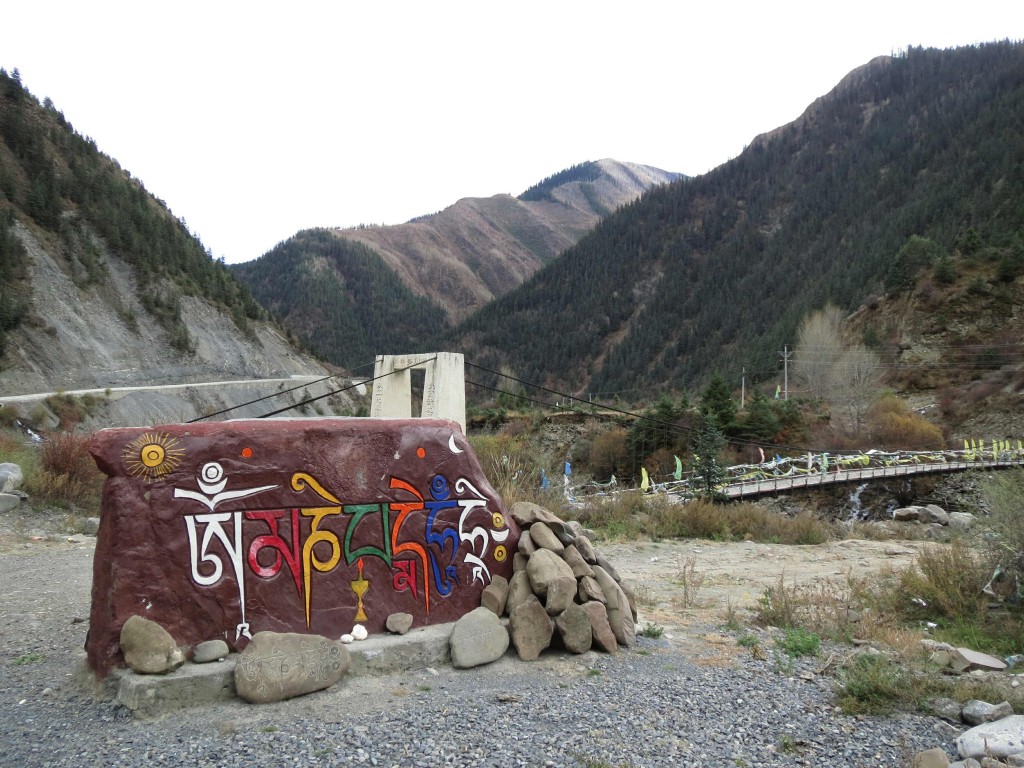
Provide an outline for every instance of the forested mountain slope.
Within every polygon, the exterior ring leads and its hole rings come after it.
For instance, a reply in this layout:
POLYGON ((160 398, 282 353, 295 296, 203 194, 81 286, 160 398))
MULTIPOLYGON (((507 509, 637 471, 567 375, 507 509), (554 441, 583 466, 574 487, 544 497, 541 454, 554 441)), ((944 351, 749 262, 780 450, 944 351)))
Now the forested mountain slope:
POLYGON ((335 363, 351 367, 373 359, 373 354, 406 352, 422 348, 454 322, 515 287, 591 229, 602 217, 656 185, 664 184, 680 175, 636 164, 604 160, 580 164, 549 177, 517 197, 464 198, 442 211, 401 225, 344 229, 321 229, 301 232, 254 261, 232 267, 236 275, 248 284, 262 304, 272 309, 286 326, 301 335, 320 354, 335 363))
POLYGON ((208 253, 199 240, 133 177, 100 151, 92 140, 79 135, 49 100, 41 104, 22 85, 17 74, 0 71, 0 394, 11 395, 63 389, 193 381, 202 379, 266 376, 323 371, 317 362, 301 354, 267 318, 246 287, 208 253))
POLYGON ((752 378, 773 377, 780 367, 780 351, 793 341, 800 318, 829 301, 851 311, 871 295, 900 290, 943 254, 956 261, 968 250, 991 249, 993 258, 1008 258, 1010 280, 1021 279, 1012 267, 1024 228, 1024 45, 1006 42, 951 50, 913 48, 898 56, 877 59, 853 72, 792 123, 755 139, 740 156, 705 175, 656 188, 602 221, 594 231, 521 286, 466 320, 445 341, 475 362, 496 369, 503 364, 526 380, 551 384, 579 392, 611 393, 644 387, 693 388, 717 369, 737 381, 742 366, 752 378), (935 249, 903 248, 916 236, 932 243, 935 249))

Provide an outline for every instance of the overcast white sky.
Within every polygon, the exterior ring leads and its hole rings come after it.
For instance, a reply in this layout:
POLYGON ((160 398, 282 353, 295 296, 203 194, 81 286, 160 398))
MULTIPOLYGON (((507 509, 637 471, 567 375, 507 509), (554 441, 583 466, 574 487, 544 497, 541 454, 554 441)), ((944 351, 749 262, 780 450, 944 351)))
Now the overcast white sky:
POLYGON ((607 158, 636 162, 696 176, 739 154, 754 136, 792 120, 854 67, 912 45, 949 47, 1006 38, 1024 40, 1024 4, 1018 0, 809 2, 728 0, 445 2, 232 2, 177 0, 173 3, 33 0, 5 6, 0 27, 0 66, 21 71, 22 81, 40 100, 49 96, 72 124, 167 203, 217 256, 234 263, 255 258, 304 227, 400 222, 442 209, 462 197, 518 194, 537 181, 578 162, 607 158))

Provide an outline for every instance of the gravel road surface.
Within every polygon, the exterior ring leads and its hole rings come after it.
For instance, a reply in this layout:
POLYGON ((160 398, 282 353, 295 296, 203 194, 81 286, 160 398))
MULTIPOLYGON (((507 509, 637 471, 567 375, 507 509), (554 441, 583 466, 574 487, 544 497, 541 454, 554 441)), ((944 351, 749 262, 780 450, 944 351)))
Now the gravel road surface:
MULTIPOLYGON (((913 753, 940 745, 950 751, 956 731, 938 719, 919 716, 856 719, 836 712, 831 678, 815 674, 823 659, 799 660, 787 670, 770 657, 759 660, 737 645, 721 627, 690 622, 683 637, 644 639, 635 651, 577 656, 551 652, 532 664, 510 657, 478 670, 426 669, 386 677, 350 678, 332 689, 288 702, 258 707, 237 701, 178 713, 147 723, 108 702, 97 702, 76 687, 72 677, 73 657, 86 638, 93 549, 90 541, 33 540, 26 532, 0 535, 0 765, 7 766, 554 766, 606 768, 625 766, 844 766, 869 768, 909 765, 913 753)), ((633 575, 627 562, 618 567, 626 579, 633 575)))

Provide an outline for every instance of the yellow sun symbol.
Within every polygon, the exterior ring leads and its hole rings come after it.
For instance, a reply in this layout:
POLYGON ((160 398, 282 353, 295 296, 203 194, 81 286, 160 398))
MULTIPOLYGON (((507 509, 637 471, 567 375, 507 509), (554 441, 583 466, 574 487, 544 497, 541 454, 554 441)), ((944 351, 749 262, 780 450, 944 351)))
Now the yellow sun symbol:
POLYGON ((165 433, 145 433, 126 445, 122 453, 122 458, 129 475, 135 477, 141 477, 148 481, 159 479, 176 468, 180 464, 185 452, 179 445, 178 439, 165 433))

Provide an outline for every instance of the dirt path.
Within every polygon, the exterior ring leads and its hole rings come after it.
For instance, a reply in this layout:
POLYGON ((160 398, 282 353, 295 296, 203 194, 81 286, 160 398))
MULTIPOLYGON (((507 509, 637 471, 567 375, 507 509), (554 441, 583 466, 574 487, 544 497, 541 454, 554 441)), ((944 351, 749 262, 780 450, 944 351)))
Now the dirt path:
POLYGON ((694 624, 711 625, 723 622, 730 607, 741 621, 747 622, 767 587, 777 585, 781 577, 787 585, 845 584, 849 576, 860 578, 909 565, 927 542, 917 541, 880 541, 849 539, 818 545, 790 545, 692 540, 603 544, 597 548, 616 568, 623 577, 635 581, 639 615, 638 628, 649 622, 663 625, 671 636, 694 624))

